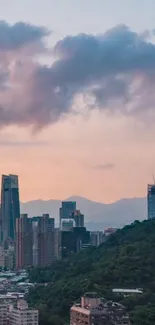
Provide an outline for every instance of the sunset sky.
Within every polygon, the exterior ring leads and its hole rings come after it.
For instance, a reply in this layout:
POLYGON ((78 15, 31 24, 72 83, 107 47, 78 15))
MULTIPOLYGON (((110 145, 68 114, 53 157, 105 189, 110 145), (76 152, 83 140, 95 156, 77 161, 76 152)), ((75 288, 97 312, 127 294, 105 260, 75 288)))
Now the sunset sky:
POLYGON ((145 196, 148 182, 152 182, 152 174, 155 174, 155 15, 155 0, 149 0, 37 0, 0 0, 1 15, 0 32, 0 174, 18 174, 20 183, 20 197, 21 201, 37 199, 64 199, 72 195, 80 195, 90 199, 107 203, 126 197, 145 196))

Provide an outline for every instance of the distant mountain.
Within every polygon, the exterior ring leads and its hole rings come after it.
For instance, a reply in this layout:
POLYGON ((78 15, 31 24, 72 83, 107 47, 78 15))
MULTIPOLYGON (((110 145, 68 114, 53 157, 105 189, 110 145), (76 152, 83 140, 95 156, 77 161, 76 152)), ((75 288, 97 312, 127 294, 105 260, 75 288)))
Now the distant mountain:
MULTIPOLYGON (((78 197, 70 197, 65 200, 77 201, 77 207, 85 216, 85 221, 86 225, 89 230, 100 230, 104 229, 108 227, 115 227, 119 228, 131 223, 135 220, 142 220, 146 219, 147 211, 146 198, 132 198, 122 199, 113 203, 109 204, 100 203, 92 201, 82 197, 76 196, 78 197)), ((58 223, 59 217, 59 209, 61 205, 61 200, 47 200, 49 201, 40 200, 28 201, 30 202, 21 203, 21 213, 28 213, 29 217, 40 215, 44 213, 48 213, 56 219, 56 223, 58 223)))

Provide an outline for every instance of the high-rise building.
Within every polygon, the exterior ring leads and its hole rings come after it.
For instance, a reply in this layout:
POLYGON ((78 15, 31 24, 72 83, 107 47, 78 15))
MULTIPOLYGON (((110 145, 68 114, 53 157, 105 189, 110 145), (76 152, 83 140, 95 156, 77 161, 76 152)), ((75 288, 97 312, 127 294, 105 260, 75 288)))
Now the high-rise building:
POLYGON ((50 218, 49 215, 50 214, 43 214, 38 223, 38 265, 41 267, 45 267, 49 265, 51 265, 54 260, 54 254, 55 256, 54 247, 54 218, 50 218))
POLYGON ((150 219, 155 218, 155 184, 150 185, 149 183, 147 193, 147 199, 148 215, 148 219, 150 219))
POLYGON ((55 228, 54 233, 54 254, 55 260, 57 260, 61 259, 61 232, 59 228, 55 228))
POLYGON ((75 227, 80 227, 80 228, 84 227, 84 216, 85 215, 81 214, 80 210, 76 210, 72 215, 73 218, 75 222, 75 227))
POLYGON ((23 214, 19 217, 21 218, 16 219, 16 267, 17 269, 21 269, 27 267, 29 267, 33 265, 33 236, 32 223, 32 219, 27 217, 29 216, 27 214, 23 214))
POLYGON ((63 231, 72 231, 74 226, 74 219, 61 219, 61 223, 60 230, 63 231))
POLYGON ((64 201, 63 200, 62 205, 60 209, 60 225, 61 223, 61 219, 69 219, 71 217, 72 213, 74 213, 76 210, 76 202, 74 201, 64 201))
POLYGON ((72 231, 61 231, 61 258, 65 258, 74 253, 76 253, 80 251, 84 245, 87 247, 89 246, 90 240, 90 232, 86 230, 86 228, 73 227, 72 231))
POLYGON ((54 247, 54 219, 50 218, 48 214, 44 214, 43 216, 38 217, 30 218, 24 213, 16 222, 16 228, 17 232, 16 239, 16 268, 19 269, 34 266, 47 267, 45 266, 51 265, 54 260, 54 254, 55 256, 54 247))
POLYGON ((126 325, 130 325, 130 322, 129 315, 127 314, 124 306, 118 303, 110 301, 104 301, 100 298, 99 298, 97 294, 93 292, 94 293, 88 293, 83 297, 81 299, 81 303, 78 303, 72 306, 70 312, 70 325, 79 325, 77 324, 86 325, 119 325, 123 324, 126 325))
POLYGON ((39 224, 41 217, 33 217, 32 219, 33 235, 33 266, 35 266, 35 267, 39 265, 39 224))
POLYGON ((2 175, 1 197, 1 218, 0 222, 1 230, 1 242, 5 242, 9 239, 8 238, 14 241, 15 241, 16 233, 16 221, 20 216, 20 212, 19 193, 18 176, 14 175, 2 175))
POLYGON ((12 310, 10 310, 9 315, 9 325, 31 325, 38 325, 39 322, 38 317, 38 310, 28 308, 28 306, 27 302, 23 300, 19 300, 17 304, 17 307, 12 307, 12 310))

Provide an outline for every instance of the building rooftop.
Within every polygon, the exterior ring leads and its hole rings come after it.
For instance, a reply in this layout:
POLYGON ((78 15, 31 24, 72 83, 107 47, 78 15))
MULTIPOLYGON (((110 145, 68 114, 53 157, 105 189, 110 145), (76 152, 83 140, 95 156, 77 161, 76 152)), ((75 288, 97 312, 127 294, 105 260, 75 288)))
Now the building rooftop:
POLYGON ((112 290, 114 294, 115 293, 129 293, 133 294, 131 293, 135 294, 133 293, 138 294, 142 294, 143 293, 143 289, 125 289, 117 288, 119 289, 116 288, 112 290))

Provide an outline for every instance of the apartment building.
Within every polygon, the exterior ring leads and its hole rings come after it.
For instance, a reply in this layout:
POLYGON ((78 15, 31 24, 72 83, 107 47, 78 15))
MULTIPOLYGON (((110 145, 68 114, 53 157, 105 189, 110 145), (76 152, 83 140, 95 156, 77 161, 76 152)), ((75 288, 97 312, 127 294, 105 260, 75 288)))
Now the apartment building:
POLYGON ((0 324, 3 325, 7 325, 7 304, 3 303, 1 303, 0 306, 0 324))
POLYGON ((36 310, 28 308, 28 306, 27 302, 23 300, 19 300, 17 303, 17 307, 16 308, 12 307, 10 310, 9 315, 9 325, 38 325, 39 322, 38 317, 38 310, 36 310))

